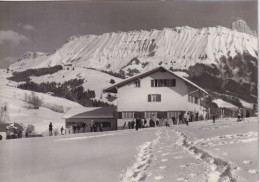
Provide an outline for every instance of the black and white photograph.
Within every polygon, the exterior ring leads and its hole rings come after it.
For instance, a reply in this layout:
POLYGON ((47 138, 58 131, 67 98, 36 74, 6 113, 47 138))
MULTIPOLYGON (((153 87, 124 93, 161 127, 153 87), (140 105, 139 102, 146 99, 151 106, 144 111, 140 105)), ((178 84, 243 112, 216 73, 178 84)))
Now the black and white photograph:
POLYGON ((87 1, 0 1, 0 182, 259 182, 259 178, 258 67, 258 0, 91 0, 87 1))

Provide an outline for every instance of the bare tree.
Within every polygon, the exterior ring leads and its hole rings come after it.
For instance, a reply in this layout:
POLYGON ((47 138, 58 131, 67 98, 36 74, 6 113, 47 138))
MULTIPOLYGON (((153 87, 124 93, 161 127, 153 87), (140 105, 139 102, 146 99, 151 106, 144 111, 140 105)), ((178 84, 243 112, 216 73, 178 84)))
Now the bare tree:
POLYGON ((9 111, 8 103, 5 102, 3 106, 1 106, 0 113, 0 123, 5 123, 10 122, 9 111))

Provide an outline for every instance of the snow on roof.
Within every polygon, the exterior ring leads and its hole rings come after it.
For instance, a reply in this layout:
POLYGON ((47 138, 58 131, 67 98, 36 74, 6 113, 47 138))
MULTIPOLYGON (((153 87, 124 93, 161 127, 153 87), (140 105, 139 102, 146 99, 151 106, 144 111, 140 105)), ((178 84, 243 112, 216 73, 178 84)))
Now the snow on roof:
POLYGON ((234 109, 238 109, 238 107, 221 99, 216 99, 211 102, 213 102, 217 104, 219 108, 225 108, 234 109))
POLYGON ((114 114, 115 108, 113 107, 85 107, 83 108, 75 107, 71 109, 63 116, 64 119, 73 118, 114 118, 114 114))
POLYGON ((100 107, 72 107, 69 111, 64 114, 63 118, 66 119, 78 114, 85 112, 87 112, 98 108, 100 107))
POLYGON ((116 92, 118 87, 120 87, 126 84, 139 78, 142 78, 147 76, 162 69, 166 70, 167 71, 177 77, 183 80, 193 86, 204 92, 204 93, 208 95, 208 92, 203 89, 194 83, 187 79, 172 71, 165 68, 161 66, 159 67, 158 67, 146 72, 138 74, 132 77, 126 79, 118 83, 104 89, 105 92, 116 92))

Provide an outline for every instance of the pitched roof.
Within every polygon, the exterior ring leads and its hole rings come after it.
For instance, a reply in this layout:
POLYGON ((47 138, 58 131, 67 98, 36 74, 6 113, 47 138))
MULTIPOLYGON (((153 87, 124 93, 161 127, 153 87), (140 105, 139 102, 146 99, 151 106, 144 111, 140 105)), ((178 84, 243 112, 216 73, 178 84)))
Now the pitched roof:
POLYGON ((85 108, 79 107, 75 107, 71 109, 62 117, 65 119, 75 119, 86 118, 90 119, 99 118, 115 118, 114 114, 115 108, 116 107, 83 107, 85 108))
POLYGON ((167 69, 161 66, 156 68, 155 68, 146 72, 138 74, 132 77, 126 79, 118 83, 104 89, 105 92, 111 92, 116 93, 118 88, 124 85, 137 79, 139 79, 147 76, 151 74, 161 70, 165 70, 166 71, 183 80, 189 84, 195 87, 203 92, 208 95, 208 92, 197 85, 186 78, 183 77, 170 70, 167 69))

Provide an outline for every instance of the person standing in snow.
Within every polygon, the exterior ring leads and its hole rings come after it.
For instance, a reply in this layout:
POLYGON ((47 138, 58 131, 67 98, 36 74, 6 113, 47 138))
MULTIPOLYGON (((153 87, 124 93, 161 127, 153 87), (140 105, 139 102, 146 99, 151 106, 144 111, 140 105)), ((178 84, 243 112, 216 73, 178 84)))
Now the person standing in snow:
POLYGON ((132 122, 128 121, 128 128, 131 129, 131 123, 132 122))
POLYGON ((53 128, 52 122, 50 122, 49 127, 49 135, 52 136, 52 132, 53 128))
POLYGON ((103 126, 101 121, 99 124, 100 132, 104 131, 103 130, 103 126))
POLYGON ((63 129, 63 125, 60 130, 61 131, 61 135, 63 135, 64 127, 63 129))
POLYGON ((97 124, 95 123, 94 122, 93 127, 94 132, 97 132, 97 124))
POLYGON ((159 120, 157 118, 156 123, 157 128, 159 125, 159 120))
POLYGON ((136 131, 137 131, 140 125, 140 121, 139 118, 136 118, 136 131))
POLYGON ((191 113, 190 116, 190 122, 194 121, 193 120, 193 113, 191 113))
POLYGON ((170 127, 168 119, 166 119, 166 127, 170 127))
POLYGON ((152 127, 153 123, 153 120, 151 118, 149 121, 149 127, 152 127))
POLYGON ((80 133, 80 123, 78 123, 77 126, 78 133, 80 133))
POLYGON ((90 124, 91 132, 93 132, 93 127, 94 123, 92 119, 90 124))
POLYGON ((126 122, 125 122, 122 128, 123 129, 127 128, 126 127, 126 122))
POLYGON ((198 121, 199 117, 199 113, 197 112, 196 111, 195 120, 196 121, 198 121))
POLYGON ((83 133, 85 133, 86 126, 86 122, 84 122, 82 123, 83 133))
POLYGON ((73 132, 75 135, 76 131, 76 124, 74 122, 72 128, 73 126, 73 132))
POLYGON ((184 120, 186 125, 188 125, 189 119, 190 119, 189 114, 187 111, 184 116, 184 120))
POLYGON ((175 122, 175 117, 172 117, 172 118, 173 125, 177 124, 175 122))
POLYGON ((144 122, 144 127, 147 127, 147 121, 145 117, 144 122))
POLYGON ((135 123, 134 118, 131 124, 132 124, 132 129, 134 129, 135 123))
POLYGON ((212 114, 212 117, 213 121, 211 122, 215 123, 215 114, 212 114))
POLYGON ((178 125, 183 123, 183 113, 180 113, 179 115, 179 119, 178 122, 179 120, 178 125))
POLYGON ((239 108, 238 112, 238 116, 237 120, 238 122, 241 121, 241 108, 239 108))

